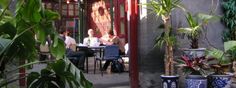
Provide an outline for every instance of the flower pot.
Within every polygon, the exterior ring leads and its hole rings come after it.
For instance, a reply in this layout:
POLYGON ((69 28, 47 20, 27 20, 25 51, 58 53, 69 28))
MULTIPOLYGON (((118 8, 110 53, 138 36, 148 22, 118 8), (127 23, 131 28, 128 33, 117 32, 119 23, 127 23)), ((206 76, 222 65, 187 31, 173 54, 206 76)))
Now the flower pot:
POLYGON ((188 75, 186 78, 185 82, 186 82, 185 86, 187 86, 184 88, 207 88, 207 78, 202 76, 203 75, 188 75))
POLYGON ((230 87, 231 85, 231 77, 234 75, 229 73, 226 75, 209 75, 208 80, 209 78, 208 83, 209 88, 232 88, 230 87))
POLYGON ((178 80, 179 76, 169 76, 161 75, 162 83, 162 88, 178 88, 178 80))
POLYGON ((205 54, 206 48, 202 48, 194 49, 183 48, 182 51, 183 49, 184 55, 190 56, 188 57, 193 58, 205 56, 205 54))

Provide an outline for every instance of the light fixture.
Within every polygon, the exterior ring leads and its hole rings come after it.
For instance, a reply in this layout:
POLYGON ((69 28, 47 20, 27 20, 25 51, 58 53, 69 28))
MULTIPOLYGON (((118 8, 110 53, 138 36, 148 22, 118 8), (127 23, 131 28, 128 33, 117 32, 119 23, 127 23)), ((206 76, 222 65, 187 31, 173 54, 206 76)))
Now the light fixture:
POLYGON ((79 0, 74 0, 76 2, 79 0))
POLYGON ((66 3, 69 4, 71 2, 68 0, 67 1, 66 3))

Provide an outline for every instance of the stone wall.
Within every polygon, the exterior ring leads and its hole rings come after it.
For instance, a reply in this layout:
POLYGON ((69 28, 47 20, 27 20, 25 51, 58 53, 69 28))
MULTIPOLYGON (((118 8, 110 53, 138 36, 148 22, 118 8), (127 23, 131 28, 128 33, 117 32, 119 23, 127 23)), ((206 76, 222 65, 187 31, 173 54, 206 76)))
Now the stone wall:
MULTIPOLYGON (((148 14, 151 12, 145 9, 148 8, 144 6, 140 6, 139 15, 140 20, 138 26, 138 47, 139 73, 139 79, 140 87, 143 88, 160 88, 161 84, 160 81, 161 83, 160 75, 164 73, 164 53, 163 49, 155 48, 153 47, 155 43, 155 40, 156 36, 160 35, 161 31, 158 27, 162 22, 160 18, 156 17, 155 14, 148 14)), ((200 41, 200 47, 205 47, 209 48, 211 44, 215 47, 223 49, 223 43, 221 39, 222 38, 221 34, 223 29, 225 29, 223 25, 218 21, 209 24, 203 35, 202 34, 199 43, 200 41), (208 42, 209 40, 210 44, 208 42)), ((222 15, 220 4, 221 3, 217 0, 205 0, 182 0, 182 3, 185 8, 192 13, 209 13, 210 11, 209 7, 210 8, 213 6, 215 10, 216 10, 214 14, 218 15, 222 15)), ((178 10, 177 10, 172 13, 172 24, 174 28, 175 29, 179 27, 183 27, 187 26, 186 23, 185 17, 182 11, 178 10)), ((189 43, 188 39, 178 34, 177 33, 178 44, 176 49, 175 47, 175 54, 176 56, 180 54, 178 48, 189 48, 190 43, 189 43)), ((144 3, 150 1, 148 0, 140 0, 139 3, 144 3)))

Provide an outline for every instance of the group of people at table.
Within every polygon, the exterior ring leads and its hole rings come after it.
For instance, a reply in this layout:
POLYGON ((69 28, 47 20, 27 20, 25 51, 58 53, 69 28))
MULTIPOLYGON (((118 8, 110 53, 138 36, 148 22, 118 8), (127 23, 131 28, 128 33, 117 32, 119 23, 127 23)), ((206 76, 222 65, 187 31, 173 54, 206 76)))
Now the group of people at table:
MULTIPOLYGON (((61 30, 60 33, 60 39, 61 39, 65 42, 66 50, 66 56, 69 57, 75 57, 78 63, 75 63, 75 64, 80 70, 84 70, 84 66, 85 58, 86 57, 92 56, 94 52, 90 49, 91 50, 77 50, 75 49, 76 43, 75 39, 69 36, 70 34, 68 30, 61 30)), ((89 29, 88 32, 88 37, 84 38, 83 43, 83 45, 90 46, 108 45, 118 45, 119 47, 119 54, 121 55, 125 54, 125 49, 118 36, 114 35, 113 30, 107 30, 104 35, 100 38, 95 37, 94 35, 94 31, 93 29, 89 29)), ((112 61, 107 60, 103 66, 101 70, 106 70, 111 62, 112 61)))

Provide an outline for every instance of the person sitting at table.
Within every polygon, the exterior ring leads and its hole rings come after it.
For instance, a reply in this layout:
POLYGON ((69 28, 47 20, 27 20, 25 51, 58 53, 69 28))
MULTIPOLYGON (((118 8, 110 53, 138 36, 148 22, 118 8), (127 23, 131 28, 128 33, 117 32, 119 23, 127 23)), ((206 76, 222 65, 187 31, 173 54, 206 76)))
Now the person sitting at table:
POLYGON ((84 45, 91 46, 98 46, 100 43, 98 38, 96 37, 94 37, 94 30, 93 29, 89 29, 88 32, 88 37, 84 38, 83 43, 84 45))
POLYGON ((76 57, 76 60, 74 64, 81 70, 84 70, 85 54, 84 51, 76 51, 76 43, 75 39, 69 36, 69 31, 65 30, 62 30, 60 33, 60 39, 64 40, 64 41, 66 48, 66 56, 69 57, 76 57))
MULTIPOLYGON (((105 35, 100 38, 101 43, 104 45, 118 45, 119 47, 119 53, 120 55, 124 55, 125 54, 125 50, 124 47, 121 42, 118 36, 114 35, 113 30, 109 29, 111 30, 107 30, 105 35)), ((106 61, 102 69, 102 70, 106 70, 110 64, 112 60, 106 60, 106 61)))
MULTIPOLYGON (((96 37, 94 37, 94 30, 93 29, 89 29, 88 32, 88 37, 84 38, 83 43, 83 45, 90 46, 99 46, 100 43, 98 38, 96 37)), ((94 51, 91 49, 88 49, 84 50, 86 54, 87 57, 93 56, 94 55, 94 51)))

